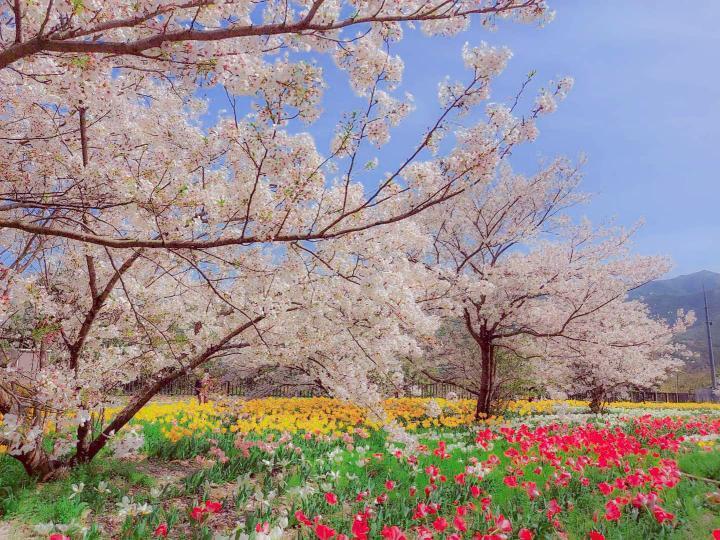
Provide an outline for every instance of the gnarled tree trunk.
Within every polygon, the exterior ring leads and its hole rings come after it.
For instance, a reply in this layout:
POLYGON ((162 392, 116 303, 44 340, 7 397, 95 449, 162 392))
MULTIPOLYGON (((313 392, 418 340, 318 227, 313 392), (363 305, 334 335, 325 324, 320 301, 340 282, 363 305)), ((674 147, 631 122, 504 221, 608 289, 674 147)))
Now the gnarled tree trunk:
POLYGON ((600 388, 596 388, 591 391, 590 396, 590 400, 589 407, 591 411, 596 414, 601 414, 605 412, 605 406, 607 403, 607 399, 606 392, 600 388))

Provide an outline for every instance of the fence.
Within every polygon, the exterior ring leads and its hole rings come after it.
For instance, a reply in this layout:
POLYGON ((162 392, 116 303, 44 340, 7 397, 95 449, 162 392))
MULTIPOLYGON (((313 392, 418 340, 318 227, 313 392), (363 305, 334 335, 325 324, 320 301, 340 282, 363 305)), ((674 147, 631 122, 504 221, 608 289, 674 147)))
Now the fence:
MULTIPOLYGON (((219 393, 230 396, 257 397, 310 397, 324 395, 320 391, 314 388, 301 387, 296 385, 277 385, 270 387, 264 392, 258 392, 257 384, 242 382, 223 381, 212 384, 211 393, 219 393)), ((167 396, 180 396, 195 395, 195 378, 182 377, 175 380, 160 390, 159 394, 167 396)), ((143 387, 146 381, 139 379, 124 386, 121 393, 133 394, 143 387)))
POLYGON ((630 392, 630 401, 637 402, 658 402, 681 403, 691 403, 697 401, 695 392, 663 392, 646 391, 642 392, 630 392))
MULTIPOLYGON (((280 385, 270 386, 258 392, 257 383, 225 381, 216 383, 213 387, 212 392, 232 396, 255 397, 312 397, 325 395, 322 391, 316 388, 311 388, 294 385, 280 385)), ((638 402, 692 403, 697 401, 695 392, 670 392, 638 391, 629 393, 629 401, 638 402)), ((475 399, 474 395, 467 391, 445 383, 423 383, 417 385, 406 395, 416 395, 422 397, 446 397, 451 393, 462 399, 475 399)), ((175 396, 182 396, 193 395, 195 378, 184 377, 174 381, 160 391, 160 395, 175 396)), ((145 381, 139 380, 124 386, 123 393, 132 394, 142 387, 145 381)))

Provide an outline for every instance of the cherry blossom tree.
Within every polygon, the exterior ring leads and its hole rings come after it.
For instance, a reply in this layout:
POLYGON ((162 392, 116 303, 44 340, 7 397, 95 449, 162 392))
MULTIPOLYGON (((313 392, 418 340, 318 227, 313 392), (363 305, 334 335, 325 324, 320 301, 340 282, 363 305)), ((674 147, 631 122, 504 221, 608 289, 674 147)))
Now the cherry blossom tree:
MULTIPOLYGON (((260 249, 245 249, 229 263, 196 251, 168 254, 160 250, 138 250, 120 261, 105 247, 67 242, 58 255, 47 254, 37 261, 39 272, 18 274, 7 271, 3 320, 11 320, 20 312, 49 352, 47 363, 35 372, 4 369, 0 399, 5 414, 2 434, 12 453, 34 474, 45 475, 93 458, 159 389, 212 359, 238 362, 247 367, 278 363, 298 363, 338 396, 369 405, 379 400, 367 382, 368 373, 396 371, 396 358, 413 353, 416 344, 408 337, 410 327, 432 332, 436 323, 416 305, 412 277, 389 272, 398 268, 396 262, 363 249, 363 263, 358 266, 354 250, 366 243, 391 249, 393 238, 383 239, 383 231, 359 234, 333 248, 331 255, 322 250, 309 254, 295 247, 280 255, 260 249), (105 419, 105 408, 113 402, 111 397, 122 385, 141 377, 149 381, 114 417, 105 419), (40 442, 49 421, 58 422, 60 434, 51 453, 46 453, 40 442), (333 260, 333 272, 329 272, 318 260, 333 260), (381 300, 374 291, 387 286, 388 292, 381 300)), ((387 228, 385 234, 393 236, 399 231, 387 228)), ((406 231, 404 243, 413 232, 406 231)))
POLYGON ((591 316, 581 320, 567 336, 554 336, 543 342, 542 365, 534 370, 538 379, 559 394, 582 396, 590 398, 590 409, 594 412, 602 412, 611 398, 627 396, 628 391, 655 388, 666 380, 670 372, 682 368, 684 358, 690 356, 684 347, 673 340, 674 336, 685 331, 694 321, 694 314, 679 311, 675 321, 670 325, 664 321, 651 318, 646 305, 638 301, 616 300, 591 316), (553 369, 547 369, 548 363, 553 369))
MULTIPOLYGON (((445 317, 435 336, 430 339, 423 340, 425 350, 423 356, 406 364, 413 380, 426 380, 450 385, 477 399, 483 395, 483 372, 481 362, 481 352, 477 343, 468 332, 464 318, 459 317, 445 317)), ((492 374, 492 388, 491 403, 498 409, 502 409, 504 403, 519 396, 526 396, 531 392, 539 390, 532 363, 514 353, 498 347, 494 352, 494 370, 492 374)))
MULTIPOLYGON (((629 251, 631 232, 616 228, 595 228, 587 222, 576 224, 569 219, 565 210, 587 198, 576 191, 579 176, 577 168, 559 159, 529 178, 501 167, 494 181, 474 188, 442 214, 432 211, 422 216, 433 232, 434 242, 426 257, 437 271, 437 288, 447 287, 446 298, 435 307, 447 318, 462 317, 467 334, 475 341, 480 354, 443 360, 446 369, 435 379, 454 384, 470 384, 477 396, 476 417, 491 414, 500 390, 497 374, 497 354, 502 349, 530 362, 536 358, 546 381, 558 375, 559 386, 580 387, 580 381, 570 384, 572 369, 586 369, 593 382, 585 381, 583 390, 606 396, 608 390, 624 384, 646 384, 660 379, 675 363, 669 356, 673 331, 664 321, 653 321, 637 303, 624 301, 628 291, 665 273, 669 265, 662 258, 632 256, 629 251), (655 361, 653 369, 642 373, 641 366, 655 361)), ((685 322, 680 321, 674 330, 679 331, 685 322)))
MULTIPOLYGON (((34 373, 5 369, 0 372, 0 439, 31 474, 44 477, 91 459, 111 441, 122 448, 119 432, 163 386, 218 357, 245 365, 298 364, 341 396, 368 403, 377 397, 368 382, 372 373, 396 370, 398 357, 417 353, 411 334, 432 333, 438 320, 424 311, 426 267, 412 255, 424 251, 426 231, 408 220, 460 196, 470 187, 488 182, 515 146, 537 136, 536 116, 551 109, 564 84, 540 95, 537 106, 523 118, 491 110, 490 118, 458 129, 460 119, 490 96, 490 81, 502 71, 511 52, 484 44, 461 51, 469 74, 465 82, 442 82, 437 119, 407 147, 407 157, 379 176, 373 149, 388 144, 391 129, 412 111, 412 97, 396 95, 404 65, 392 48, 415 23, 432 36, 450 35, 467 29, 472 22, 490 27, 498 17, 543 24, 552 14, 541 0, 370 1, 220 2, 18 1, 0 7, 0 230, 2 249, 0 325, 27 340, 29 335, 47 351, 47 361, 34 373), (347 76, 363 108, 340 117, 329 149, 321 150, 308 129, 319 119, 325 82, 322 65, 307 59, 327 55, 347 76), (148 382, 110 419, 105 415, 113 390, 141 376, 148 382), (52 421, 63 435, 48 453, 39 442, 52 421), (203 90, 224 96, 228 110, 212 114, 203 90), (454 129, 456 144, 442 142, 454 129)), ((124 446, 138 447, 137 437, 124 446)))
POLYGON ((1 68, 3 164, 10 176, 4 180, 1 227, 124 248, 201 248, 324 239, 409 217, 458 193, 464 177, 497 154, 497 141, 484 138, 474 143, 470 160, 458 155, 455 167, 449 162, 436 184, 399 185, 398 177, 419 154, 438 142, 453 114, 487 97, 490 79, 502 70, 510 51, 485 46, 464 51, 472 75, 467 82, 444 86, 444 111, 408 152, 408 157, 366 193, 358 181, 359 148, 369 142, 379 147, 389 141, 389 130, 411 111, 411 98, 392 95, 404 71, 402 59, 392 54, 392 45, 403 37, 403 22, 419 22, 427 34, 452 34, 467 28, 473 15, 489 26, 497 16, 541 22, 550 16, 544 2, 536 0, 369 2, 216 2, 204 0, 187 2, 17 2, 3 10, 1 68), (324 84, 322 67, 297 57, 301 53, 328 54, 348 75, 353 89, 366 100, 365 112, 349 114, 339 122, 330 153, 322 156, 308 134, 291 135, 287 127, 298 122, 313 123, 319 116, 324 84), (220 86, 226 92, 233 115, 222 115, 208 130, 199 127, 205 104, 196 98, 198 88, 220 86), (237 98, 246 96, 255 98, 246 116, 237 98), (344 170, 330 183, 328 166, 344 170), (243 186, 235 190, 230 179, 243 186))

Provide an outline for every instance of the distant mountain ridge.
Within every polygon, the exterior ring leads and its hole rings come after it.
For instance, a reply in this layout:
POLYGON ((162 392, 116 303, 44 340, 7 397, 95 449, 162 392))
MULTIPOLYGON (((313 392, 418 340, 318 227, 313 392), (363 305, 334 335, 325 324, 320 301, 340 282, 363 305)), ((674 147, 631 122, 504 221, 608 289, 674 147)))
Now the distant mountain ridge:
POLYGON ((697 319, 696 323, 677 339, 680 343, 684 343, 697 357, 689 363, 689 370, 708 368, 708 361, 703 294, 703 285, 707 295, 710 319, 716 323, 712 326, 713 348, 716 360, 720 358, 720 273, 704 270, 698 272, 669 279, 657 280, 646 284, 631 292, 630 298, 642 301, 647 304, 653 316, 659 317, 671 322, 675 319, 677 310, 694 311, 697 319))
POLYGON ((670 279, 656 280, 646 284, 635 290, 632 294, 636 296, 639 295, 649 298, 656 296, 684 297, 689 295, 702 294, 703 285, 707 291, 709 291, 720 288, 720 273, 704 270, 694 273, 675 277, 670 279))

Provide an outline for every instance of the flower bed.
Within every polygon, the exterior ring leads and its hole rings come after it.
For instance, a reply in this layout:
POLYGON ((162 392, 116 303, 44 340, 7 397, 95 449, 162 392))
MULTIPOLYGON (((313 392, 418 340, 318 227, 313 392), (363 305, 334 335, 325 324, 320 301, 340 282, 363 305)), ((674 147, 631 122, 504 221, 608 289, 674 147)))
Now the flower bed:
POLYGON ((504 418, 492 418, 480 425, 471 423, 472 402, 419 399, 392 399, 384 403, 393 427, 384 430, 358 407, 327 399, 273 399, 202 405, 184 402, 148 405, 134 420, 134 433, 144 436, 140 452, 129 461, 102 455, 97 465, 72 473, 67 479, 41 486, 6 481, 13 470, 8 457, 0 458, 3 473, 0 488, 12 496, 0 507, 5 516, 33 524, 43 537, 104 538, 110 535, 121 538, 218 538, 425 539, 640 538, 712 538, 720 526, 720 458, 714 444, 720 433, 720 417, 716 407, 670 409, 657 405, 642 409, 633 404, 613 404, 611 415, 597 416, 582 413, 584 403, 520 402, 512 404, 504 418), (28 513, 23 497, 40 496, 50 490, 54 495, 48 511, 28 513))

